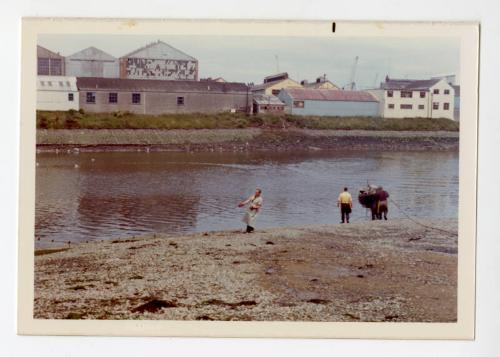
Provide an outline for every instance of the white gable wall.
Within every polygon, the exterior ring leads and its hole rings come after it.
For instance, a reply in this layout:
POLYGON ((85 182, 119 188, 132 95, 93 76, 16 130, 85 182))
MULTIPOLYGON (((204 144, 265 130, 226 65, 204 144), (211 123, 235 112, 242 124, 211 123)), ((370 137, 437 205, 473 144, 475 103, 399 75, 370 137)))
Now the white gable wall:
POLYGON ((76 77, 58 76, 37 76, 37 103, 36 110, 61 111, 66 111, 71 109, 78 110, 79 108, 79 95, 76 83, 76 77), (70 95, 72 95, 72 100, 70 100, 70 95))
POLYGON ((430 94, 431 104, 436 102, 438 109, 432 108, 431 114, 430 118, 443 118, 454 119, 454 88, 450 85, 443 79, 430 88, 430 94), (448 102, 448 110, 444 109, 444 104, 448 102), (449 94, 444 94, 445 90, 449 90, 449 94), (439 94, 435 94, 434 91, 435 90, 439 91, 439 94))

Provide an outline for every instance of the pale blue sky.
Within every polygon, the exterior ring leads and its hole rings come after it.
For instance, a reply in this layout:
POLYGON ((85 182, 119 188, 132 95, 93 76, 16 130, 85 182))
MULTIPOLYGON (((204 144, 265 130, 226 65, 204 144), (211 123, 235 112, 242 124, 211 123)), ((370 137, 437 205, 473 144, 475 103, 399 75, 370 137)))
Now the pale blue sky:
POLYGON ((427 78, 432 75, 459 73, 459 38, 441 37, 423 38, 353 38, 268 37, 246 36, 217 36, 99 35, 39 35, 38 44, 66 56, 90 46, 96 47, 114 56, 118 57, 159 39, 198 59, 201 78, 222 76, 229 81, 235 81, 261 83, 264 77, 277 72, 288 72, 290 77, 299 81, 303 79, 313 80, 320 75, 326 74, 328 79, 342 87, 348 83, 355 55, 359 57, 355 80, 359 88, 373 87, 383 80, 386 74, 393 78, 427 78))

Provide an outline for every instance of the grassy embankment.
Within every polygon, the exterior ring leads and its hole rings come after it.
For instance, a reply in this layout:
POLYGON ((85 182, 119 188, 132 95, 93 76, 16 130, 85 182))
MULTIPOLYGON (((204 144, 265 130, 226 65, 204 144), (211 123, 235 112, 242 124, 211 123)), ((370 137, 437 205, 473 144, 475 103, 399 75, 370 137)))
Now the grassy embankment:
POLYGON ((126 112, 102 113, 89 113, 82 111, 71 110, 66 112, 62 111, 37 111, 37 128, 42 129, 225 129, 248 128, 294 128, 317 129, 344 130, 427 131, 443 130, 448 131, 459 131, 459 123, 448 119, 434 119, 418 118, 396 119, 364 117, 323 117, 283 115, 279 116, 265 115, 252 115, 227 113, 207 114, 202 113, 186 114, 145 115, 126 112))

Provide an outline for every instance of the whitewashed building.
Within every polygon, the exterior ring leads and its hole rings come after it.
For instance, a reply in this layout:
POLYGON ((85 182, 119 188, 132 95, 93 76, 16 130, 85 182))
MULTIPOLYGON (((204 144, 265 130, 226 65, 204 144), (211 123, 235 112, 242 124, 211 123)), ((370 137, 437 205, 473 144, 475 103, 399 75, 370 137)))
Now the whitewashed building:
POLYGON ((37 76, 37 103, 36 110, 65 111, 72 109, 77 110, 79 109, 79 95, 75 77, 65 76, 37 76))
POLYGON ((389 79, 387 76, 385 82, 382 82, 380 88, 369 91, 377 97, 379 101, 379 115, 385 118, 441 118, 454 119, 454 88, 444 79, 439 78, 423 80, 389 79))

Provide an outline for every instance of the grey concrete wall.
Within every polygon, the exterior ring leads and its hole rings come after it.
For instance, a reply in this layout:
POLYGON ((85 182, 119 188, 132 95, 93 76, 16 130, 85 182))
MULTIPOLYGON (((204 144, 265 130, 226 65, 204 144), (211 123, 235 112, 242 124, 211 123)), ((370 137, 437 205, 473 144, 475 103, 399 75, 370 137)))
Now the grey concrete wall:
POLYGON ((103 112, 126 111, 141 114, 149 114, 156 115, 164 113, 187 113, 202 112, 207 113, 224 112, 228 112, 232 110, 245 110, 247 106, 251 106, 251 97, 244 93, 172 93, 150 92, 141 92, 97 91, 80 89, 80 107, 86 111, 91 112, 103 112), (90 91, 96 92, 96 104, 86 103, 86 93, 90 91), (109 92, 118 93, 118 103, 115 104, 109 103, 109 92), (132 93, 141 93, 141 104, 132 104, 132 93), (177 105, 177 97, 184 97, 184 105, 177 105))

